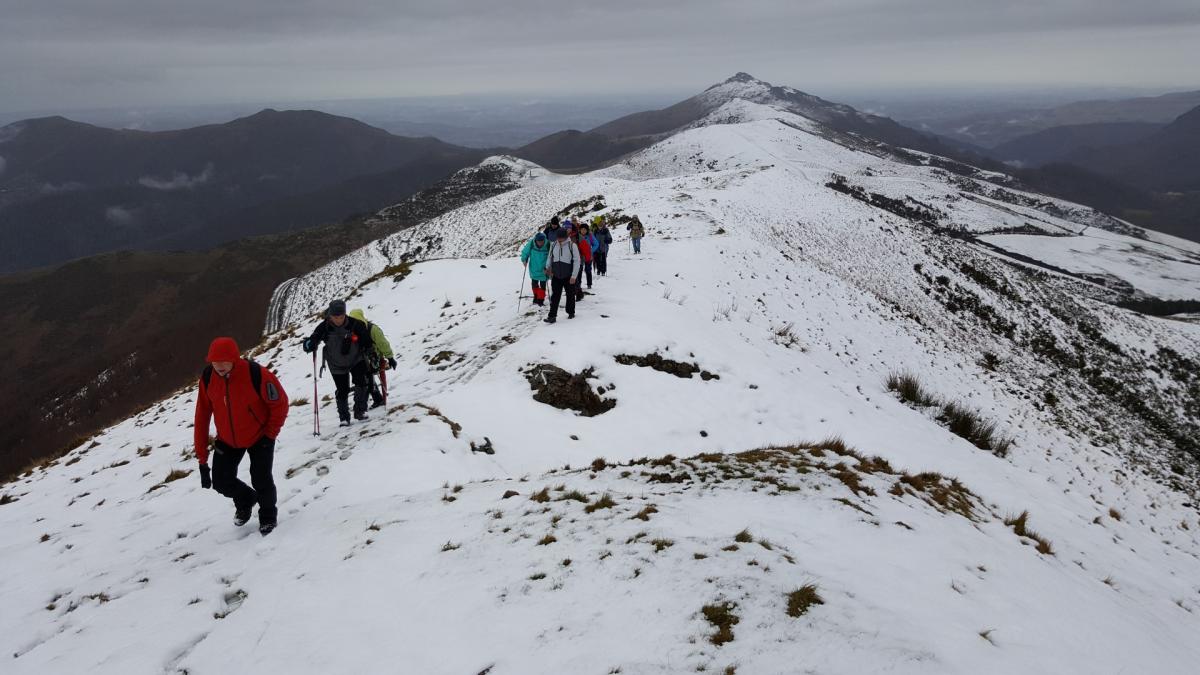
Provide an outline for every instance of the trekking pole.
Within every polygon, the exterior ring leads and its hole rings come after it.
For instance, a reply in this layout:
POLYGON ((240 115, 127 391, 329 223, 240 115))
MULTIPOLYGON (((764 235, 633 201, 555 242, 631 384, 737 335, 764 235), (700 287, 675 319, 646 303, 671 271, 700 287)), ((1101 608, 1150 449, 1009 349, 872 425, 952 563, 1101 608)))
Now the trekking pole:
POLYGON ((524 282, 526 275, 528 271, 528 264, 523 265, 523 273, 518 295, 518 299, 517 314, 519 317, 520 311, 521 301, 523 297, 524 282))
POLYGON ((313 356, 313 387, 314 391, 313 398, 313 408, 314 412, 313 425, 314 423, 313 435, 319 437, 320 433, 319 418, 318 387, 317 381, 318 381, 316 358, 316 353, 314 349, 313 356))
POLYGON ((384 364, 381 364, 381 368, 379 372, 383 404, 386 410, 388 396, 387 379, 386 374, 387 370, 384 364))

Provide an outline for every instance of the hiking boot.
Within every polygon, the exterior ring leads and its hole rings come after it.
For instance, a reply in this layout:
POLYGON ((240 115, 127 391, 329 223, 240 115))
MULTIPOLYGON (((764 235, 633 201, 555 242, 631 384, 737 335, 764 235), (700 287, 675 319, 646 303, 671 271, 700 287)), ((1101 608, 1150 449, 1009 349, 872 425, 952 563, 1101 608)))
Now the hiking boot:
POLYGON ((556 318, 552 316, 549 316, 542 320, 546 323, 551 324, 552 324, 556 322, 556 318))
POLYGON ((239 527, 245 525, 250 520, 252 512, 252 507, 246 507, 245 509, 237 508, 235 512, 234 524, 239 527))
POLYGON ((382 400, 378 400, 380 401, 373 402, 369 409, 375 409, 383 406, 384 402, 382 400))
POLYGON ((341 427, 348 427, 352 424, 351 423, 349 418, 342 418, 339 423, 340 428, 341 427))
POLYGON ((277 523, 275 517, 264 518, 260 516, 260 525, 259 530, 261 535, 265 536, 271 533, 275 528, 277 523))
POLYGON ((354 419, 360 421, 364 421, 368 419, 367 414, 363 411, 356 411, 354 414, 354 419))
POLYGON ((575 314, 572 313, 567 315, 568 317, 568 319, 573 319, 575 318, 575 314))

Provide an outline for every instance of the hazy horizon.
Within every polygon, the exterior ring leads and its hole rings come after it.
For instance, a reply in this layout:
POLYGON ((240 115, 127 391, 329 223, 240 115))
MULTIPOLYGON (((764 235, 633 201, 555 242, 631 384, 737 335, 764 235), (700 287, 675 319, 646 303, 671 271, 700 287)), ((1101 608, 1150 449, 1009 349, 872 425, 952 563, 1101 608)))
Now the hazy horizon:
POLYGON ((749 0, 738 4, 663 2, 652 6, 621 0, 602 6, 569 0, 517 0, 501 5, 454 0, 433 5, 366 0, 290 2, 275 0, 164 5, 150 0, 115 0, 101 4, 77 0, 4 0, 4 21, 0 26, 0 106, 4 112, 183 105, 451 96, 645 95, 665 91, 693 93, 739 71, 829 97, 867 91, 1090 87, 1180 90, 1200 88, 1193 64, 1200 62, 1200 6, 1188 0, 1162 0, 1134 5, 1113 0, 1058 0, 1020 5, 964 3, 947 0, 859 0, 801 3, 778 0, 749 0))

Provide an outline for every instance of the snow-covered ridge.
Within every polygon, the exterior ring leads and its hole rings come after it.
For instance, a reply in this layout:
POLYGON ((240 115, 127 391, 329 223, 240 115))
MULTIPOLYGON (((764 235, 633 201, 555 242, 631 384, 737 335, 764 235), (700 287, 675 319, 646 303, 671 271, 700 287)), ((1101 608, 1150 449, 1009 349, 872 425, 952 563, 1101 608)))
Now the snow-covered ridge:
POLYGON ((308 314, 342 293, 384 329, 398 354, 387 412, 349 430, 329 432, 333 404, 322 402, 326 436, 311 436, 312 407, 294 406, 276 449, 281 527, 266 540, 233 527, 228 503, 200 488, 188 450, 194 391, 171 397, 0 492, 0 588, 5 672, 377 672, 468 673, 593 672, 866 672, 937 673, 1192 672, 1200 653, 1200 541, 1195 460, 1184 446, 1195 434, 1200 326, 1131 313, 1106 302, 1127 295, 1085 262, 1132 286, 1197 298, 1200 279, 1187 275, 1194 248, 1162 238, 1086 232, 1051 208, 965 193, 939 168, 883 159, 809 131, 805 120, 757 103, 734 103, 728 110, 746 117, 688 129, 603 171, 577 176, 545 176, 373 244, 297 281, 292 326, 271 337, 254 357, 277 372, 291 396, 312 398, 312 362, 294 343, 313 326, 308 314), (631 256, 619 228, 610 267, 573 320, 546 327, 525 299, 518 312, 516 247, 554 212, 598 194, 609 213, 637 214, 649 229, 643 256, 631 256), (884 384, 896 371, 909 371, 933 394, 975 412, 1015 442, 1004 457, 981 449, 947 429, 940 407, 905 405, 884 384), (580 374, 616 405, 599 416, 583 417, 533 401, 525 370, 543 362, 580 374), (653 353, 702 368, 720 379, 683 378, 616 359, 653 353), (1020 260, 998 251, 1010 236, 1073 244, 1071 252, 1039 247, 1020 260), (809 584, 824 602, 789 616, 789 595, 809 584), (415 261, 407 278, 373 277, 401 261, 415 261), (715 643, 716 622, 733 615, 732 640, 715 643), (1104 256, 1081 244, 1105 241, 1104 256))

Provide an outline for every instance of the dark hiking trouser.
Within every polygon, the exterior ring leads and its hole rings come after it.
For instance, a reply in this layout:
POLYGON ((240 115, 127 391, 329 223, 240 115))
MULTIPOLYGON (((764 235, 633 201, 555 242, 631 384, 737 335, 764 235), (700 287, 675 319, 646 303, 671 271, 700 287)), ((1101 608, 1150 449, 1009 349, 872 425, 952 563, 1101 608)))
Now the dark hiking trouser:
POLYGON ((575 312, 575 294, 574 285, 568 283, 569 279, 561 279, 556 277, 551 279, 551 289, 552 287, 550 308, 548 318, 556 318, 557 312, 561 297, 566 290, 566 305, 565 309, 568 316, 573 316, 575 312))
POLYGON ((350 373, 331 373, 335 383, 336 389, 335 395, 339 417, 343 420, 350 420, 349 396, 351 391, 350 383, 353 378, 354 408, 355 413, 365 413, 367 406, 367 397, 369 373, 366 361, 362 360, 352 367, 350 373))
POLYGON ((546 297, 546 288, 547 282, 544 280, 531 280, 532 284, 532 291, 534 299, 534 302, 540 305, 543 304, 546 297))
POLYGON ((249 448, 232 448, 218 440, 213 454, 212 469, 212 486, 215 491, 233 500, 238 510, 249 510, 256 502, 259 506, 259 518, 274 519, 277 514, 276 502, 277 494, 272 474, 274 447, 268 440, 265 445, 261 442, 249 448), (250 458, 250 473, 252 488, 237 478, 239 463, 247 453, 250 458))
POLYGON ((595 254, 595 267, 598 274, 602 276, 606 276, 607 268, 607 251, 597 251, 595 254))
POLYGON ((593 261, 587 261, 583 263, 583 270, 585 271, 587 287, 591 289, 593 282, 592 276, 593 266, 593 261))
POLYGON ((633 250, 635 254, 640 254, 641 246, 641 237, 636 237, 632 239, 633 250))

